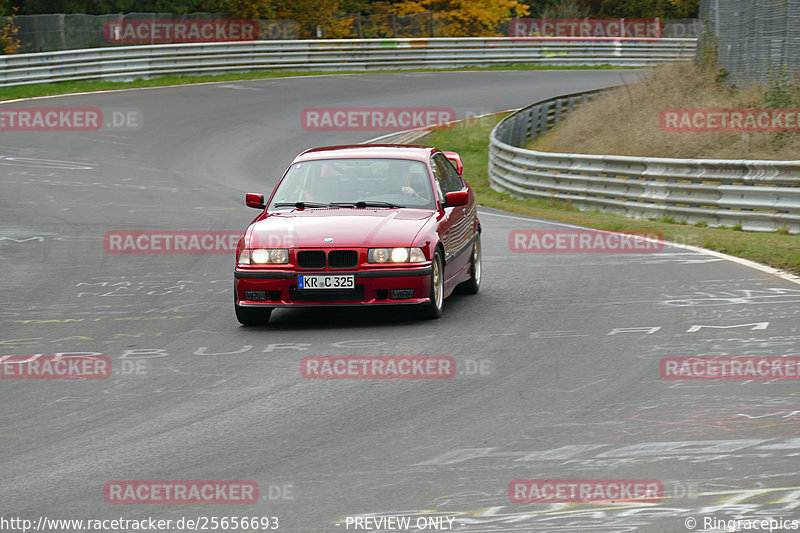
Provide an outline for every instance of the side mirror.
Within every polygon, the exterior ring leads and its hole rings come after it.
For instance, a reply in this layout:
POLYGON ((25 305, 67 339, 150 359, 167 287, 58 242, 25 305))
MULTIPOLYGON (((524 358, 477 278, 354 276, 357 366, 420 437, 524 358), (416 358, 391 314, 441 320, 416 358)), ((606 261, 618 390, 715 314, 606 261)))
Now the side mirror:
POLYGON ((447 159, 450 160, 453 165, 456 169, 459 175, 463 175, 463 164, 460 157, 458 153, 454 152, 443 152, 447 159))
POLYGON ((469 200, 469 195, 468 190, 462 190, 458 191, 450 192, 445 195, 445 201, 448 207, 453 207, 462 206, 467 204, 469 200))
POLYGON ((260 209, 265 209, 265 203, 264 196, 261 194, 251 193, 247 193, 246 196, 246 202, 245 202, 248 207, 260 209))

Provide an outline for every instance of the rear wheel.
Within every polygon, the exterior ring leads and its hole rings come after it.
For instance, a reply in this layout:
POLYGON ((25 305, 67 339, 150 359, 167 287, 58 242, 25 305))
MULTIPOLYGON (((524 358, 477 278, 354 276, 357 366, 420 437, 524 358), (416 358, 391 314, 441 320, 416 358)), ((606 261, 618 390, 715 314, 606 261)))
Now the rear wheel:
POLYGON ((266 308, 260 307, 250 308, 242 307, 236 304, 235 305, 235 311, 237 320, 244 326, 253 326, 266 325, 270 319, 272 308, 266 308))
POLYGON ((460 294, 475 294, 479 292, 481 282, 482 268, 480 233, 477 233, 473 247, 473 251, 470 263, 470 271, 471 277, 468 281, 464 282, 458 286, 460 294))
POLYGON ((422 316, 429 319, 436 319, 440 317, 442 313, 444 298, 444 274, 443 263, 440 252, 437 249, 434 254, 432 268, 430 288, 430 303, 424 304, 422 316))

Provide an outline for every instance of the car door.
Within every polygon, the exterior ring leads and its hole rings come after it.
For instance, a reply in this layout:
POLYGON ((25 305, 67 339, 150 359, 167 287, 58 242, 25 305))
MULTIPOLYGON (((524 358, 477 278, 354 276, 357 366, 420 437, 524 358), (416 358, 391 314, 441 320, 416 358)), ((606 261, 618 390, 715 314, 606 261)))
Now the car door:
POLYGON ((461 177, 443 153, 435 153, 431 159, 431 165, 437 185, 444 216, 440 224, 440 235, 445 251, 445 279, 449 279, 468 265, 470 254, 469 245, 472 239, 473 225, 469 216, 469 205, 453 207, 447 206, 444 200, 447 193, 461 190, 465 188, 461 177))

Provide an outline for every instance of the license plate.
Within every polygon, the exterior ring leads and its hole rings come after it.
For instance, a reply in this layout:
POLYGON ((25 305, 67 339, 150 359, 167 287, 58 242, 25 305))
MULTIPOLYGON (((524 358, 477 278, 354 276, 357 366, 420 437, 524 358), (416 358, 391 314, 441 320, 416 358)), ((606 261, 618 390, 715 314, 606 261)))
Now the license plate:
POLYGON ((355 289, 355 275, 298 275, 298 290, 305 290, 328 289, 355 289))

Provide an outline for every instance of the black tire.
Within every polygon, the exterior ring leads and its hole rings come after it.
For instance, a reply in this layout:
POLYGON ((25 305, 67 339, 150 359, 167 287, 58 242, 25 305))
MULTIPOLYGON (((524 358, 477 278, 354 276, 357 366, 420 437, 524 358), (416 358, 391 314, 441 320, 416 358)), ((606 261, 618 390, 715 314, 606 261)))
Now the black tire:
POLYGON ((271 316, 272 308, 265 308, 261 307, 249 308, 239 306, 235 304, 235 311, 237 320, 244 326, 258 326, 267 324, 271 316))
POLYGON ((431 301, 423 305, 422 317, 429 319, 437 319, 441 316, 444 303, 444 271, 443 262, 438 248, 434 254, 432 265, 431 281, 430 288, 431 301))
POLYGON ((476 238, 474 242, 472 256, 470 262, 470 271, 471 277, 468 281, 461 283, 458 287, 460 294, 477 294, 480 288, 482 273, 482 251, 480 239, 480 233, 476 233, 476 238))

